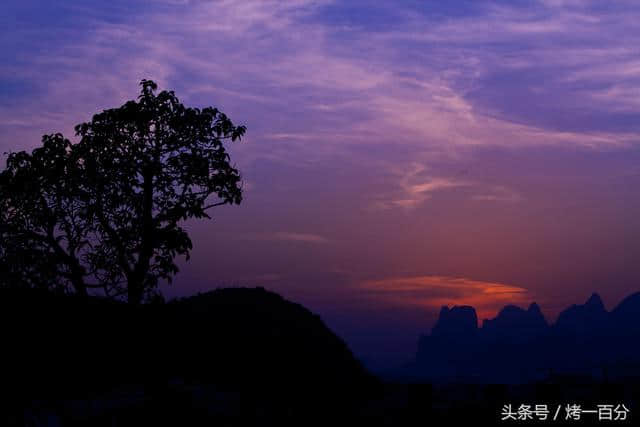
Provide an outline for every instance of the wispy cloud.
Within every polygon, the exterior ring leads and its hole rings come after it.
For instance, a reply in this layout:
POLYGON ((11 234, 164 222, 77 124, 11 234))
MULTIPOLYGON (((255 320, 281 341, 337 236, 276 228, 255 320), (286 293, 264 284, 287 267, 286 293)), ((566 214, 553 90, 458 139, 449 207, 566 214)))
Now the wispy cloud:
MULTIPOLYGON (((377 168, 393 179, 383 188, 372 190, 368 197, 376 208, 400 208, 409 212, 441 192, 470 191, 471 199, 486 201, 520 201, 527 197, 503 182, 486 183, 426 169, 446 156, 471 156, 474 148, 576 147, 580 149, 616 149, 640 142, 640 121, 634 119, 640 74, 636 55, 640 34, 633 30, 640 8, 629 4, 622 14, 617 6, 598 8, 597 2, 534 2, 525 6, 501 1, 478 2, 453 14, 443 6, 402 6, 389 2, 376 3, 376 8, 393 14, 395 20, 387 25, 343 21, 346 16, 341 2, 308 0, 280 1, 157 1, 148 3, 129 1, 117 20, 98 5, 66 7, 65 12, 91 24, 60 31, 46 25, 29 29, 39 37, 25 38, 21 60, 0 64, 0 79, 18 78, 35 86, 33 91, 15 95, 9 103, 0 103, 0 149, 20 149, 38 144, 41 134, 56 131, 72 134, 72 125, 90 118, 92 112, 117 105, 135 95, 140 78, 155 78, 163 87, 172 88, 189 104, 219 106, 235 120, 249 126, 247 138, 234 157, 244 165, 266 160, 301 168, 318 161, 326 165, 359 152, 356 167, 362 171, 377 168), (392 162, 380 162, 379 147, 398 153, 392 162), (43 49, 42 40, 54 40, 43 49)), ((7 34, 9 42, 25 35, 7 34)), ((354 3, 369 12, 369 3, 354 3)))
POLYGON ((517 286, 501 283, 476 280, 465 278, 438 276, 415 276, 413 277, 399 277, 377 280, 372 280, 361 283, 361 288, 372 296, 388 303, 415 306, 436 309, 442 306, 465 305, 475 306, 480 319, 493 317, 506 304, 526 304, 531 302, 531 296, 527 289, 517 286))
POLYGON ((523 196, 516 191, 504 185, 494 185, 462 178, 467 171, 463 170, 452 176, 440 176, 429 170, 424 164, 414 163, 405 168, 395 168, 393 176, 397 178, 387 192, 379 193, 374 196, 371 205, 371 209, 379 209, 383 210, 400 208, 406 211, 410 211, 419 207, 425 202, 432 198, 434 194, 459 189, 471 194, 469 197, 473 200, 480 201, 509 202, 515 203, 524 200, 523 196))
MULTIPOLYGON (((603 108, 630 108, 636 104, 629 92, 640 79, 635 54, 636 32, 621 32, 631 27, 633 15, 592 9, 592 3, 544 2, 523 7, 497 2, 484 2, 469 13, 442 19, 410 6, 395 12, 402 24, 389 29, 365 26, 337 26, 319 12, 330 6, 340 11, 340 5, 329 1, 296 0, 287 2, 250 0, 241 2, 225 1, 155 1, 125 21, 100 20, 99 9, 91 15, 95 25, 81 34, 57 36, 57 46, 32 56, 27 65, 4 64, 0 76, 18 71, 27 79, 49 80, 43 94, 0 110, 3 114, 5 131, 17 136, 24 131, 14 125, 36 107, 41 112, 32 123, 40 132, 70 127, 93 110, 117 104, 135 93, 135 83, 142 77, 152 77, 167 86, 185 86, 190 98, 204 101, 203 94, 212 94, 236 111, 246 110, 246 101, 256 102, 246 116, 251 118, 256 141, 264 134, 301 136, 297 139, 322 141, 322 147, 288 142, 290 149, 278 151, 282 157, 323 152, 332 156, 340 152, 344 134, 350 134, 351 144, 400 143, 449 150, 456 145, 539 145, 544 144, 596 146, 622 145, 638 141, 636 130, 613 131, 605 126, 587 131, 549 126, 544 122, 503 104, 503 96, 490 101, 478 95, 486 89, 496 93, 507 91, 529 69, 539 76, 523 85, 533 90, 536 82, 554 90, 554 94, 546 92, 550 106, 571 115, 576 103, 591 99, 592 114, 603 108), (569 87, 570 97, 557 98, 557 90, 570 79, 580 84, 569 87), (504 75, 504 82, 495 82, 493 75, 504 75), (556 42, 546 42, 551 34, 556 42)), ((377 7, 397 9, 397 5, 382 3, 377 7)), ((541 95, 532 103, 522 99, 523 104, 537 105, 541 95)))
POLYGON ((427 168, 423 165, 415 162, 406 169, 399 169, 395 172, 399 175, 398 184, 398 192, 394 186, 388 194, 377 194, 372 204, 372 209, 389 209, 402 208, 408 210, 414 209, 427 200, 436 192, 470 185, 469 183, 459 179, 429 176, 427 168))

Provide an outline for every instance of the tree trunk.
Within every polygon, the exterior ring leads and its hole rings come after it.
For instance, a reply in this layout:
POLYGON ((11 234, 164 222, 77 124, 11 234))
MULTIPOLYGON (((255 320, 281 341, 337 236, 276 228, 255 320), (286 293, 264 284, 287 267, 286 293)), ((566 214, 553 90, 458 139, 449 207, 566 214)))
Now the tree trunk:
POLYGON ((128 281, 128 302, 131 304, 140 304, 143 298, 145 289, 145 280, 149 269, 154 247, 153 242, 154 237, 153 216, 153 173, 150 168, 144 171, 142 223, 140 252, 132 275, 128 281))

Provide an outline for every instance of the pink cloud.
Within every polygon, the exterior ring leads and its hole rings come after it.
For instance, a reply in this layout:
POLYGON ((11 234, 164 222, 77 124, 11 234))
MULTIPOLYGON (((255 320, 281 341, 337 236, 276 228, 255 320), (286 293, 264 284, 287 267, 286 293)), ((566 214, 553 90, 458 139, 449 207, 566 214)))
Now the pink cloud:
POLYGON ((372 297, 387 303, 423 307, 433 310, 438 310, 441 306, 470 305, 476 308, 479 319, 490 318, 494 317, 501 308, 508 304, 527 304, 531 302, 531 295, 527 289, 517 286, 501 283, 454 277, 436 276, 416 276, 412 277, 399 277, 377 280, 372 280, 361 283, 361 289, 369 293, 372 297))

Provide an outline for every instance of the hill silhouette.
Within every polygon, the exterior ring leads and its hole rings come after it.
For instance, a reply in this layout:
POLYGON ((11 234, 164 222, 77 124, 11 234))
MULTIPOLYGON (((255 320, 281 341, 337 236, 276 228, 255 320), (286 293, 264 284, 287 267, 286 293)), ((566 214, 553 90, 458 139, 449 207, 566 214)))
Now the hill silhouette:
POLYGON ((558 406, 578 400, 588 406, 608 402, 627 402, 633 408, 639 394, 634 368, 638 366, 638 325, 640 294, 632 295, 608 312, 597 295, 564 311, 553 326, 546 322, 537 303, 525 309, 508 305, 493 319, 485 320, 479 329, 476 311, 470 306, 444 308, 431 334, 421 338, 416 363, 404 370, 405 380, 383 382, 369 375, 342 341, 313 312, 261 288, 221 289, 165 303, 134 305, 98 298, 84 298, 31 290, 0 289, 0 330, 3 342, 3 372, 0 425, 123 426, 156 425, 326 425, 333 423, 356 425, 443 425, 451 420, 468 423, 484 420, 494 425, 505 402, 543 402, 558 406))
MULTIPOLYGON (((236 384, 239 380, 253 382, 259 377, 262 381, 285 381, 293 385, 303 381, 317 384, 356 383, 365 379, 367 375, 360 363, 356 360, 344 341, 327 328, 318 315, 312 313, 301 305, 287 301, 278 295, 260 288, 232 288, 221 289, 168 303, 170 324, 165 326, 175 335, 170 339, 191 355, 185 365, 209 366, 207 374, 220 378, 228 378, 236 384), (214 344, 217 348, 213 355, 206 352, 214 344)), ((200 375, 191 371, 190 375, 200 375)))
POLYGON ((431 333, 420 338, 415 362, 403 372, 404 376, 429 381, 447 381, 489 383, 523 383, 545 380, 558 375, 575 375, 602 380, 621 379, 640 376, 640 292, 627 297, 611 311, 606 310, 599 295, 594 294, 583 304, 575 304, 561 312, 555 324, 549 325, 542 314, 538 305, 534 302, 527 310, 511 305, 504 307, 494 319, 483 320, 482 327, 478 327, 475 308, 468 306, 443 307, 438 320, 431 333))
POLYGON ((0 326, 5 356, 2 396, 4 424, 22 425, 24 414, 54 414, 65 425, 94 425, 113 418, 121 425, 142 425, 171 422, 181 425, 217 422, 232 419, 248 423, 266 421, 286 424, 298 420, 301 414, 318 413, 317 421, 339 414, 343 417, 378 386, 377 381, 364 370, 343 341, 327 328, 319 317, 301 306, 263 289, 234 288, 217 290, 163 304, 130 305, 98 298, 83 298, 34 291, 0 289, 0 326))

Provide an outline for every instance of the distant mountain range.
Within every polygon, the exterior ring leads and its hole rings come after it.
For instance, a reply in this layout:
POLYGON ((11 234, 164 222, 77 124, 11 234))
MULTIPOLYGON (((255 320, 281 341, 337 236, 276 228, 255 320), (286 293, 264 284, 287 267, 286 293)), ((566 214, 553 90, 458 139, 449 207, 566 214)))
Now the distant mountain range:
POLYGON ((475 308, 468 306, 442 307, 439 318, 429 335, 422 336, 419 341, 415 362, 405 367, 400 376, 419 380, 451 382, 520 383, 549 379, 559 376, 589 377, 601 380, 640 377, 640 291, 627 297, 611 311, 607 311, 599 295, 594 293, 584 304, 572 306, 561 312, 556 322, 550 325, 545 319, 538 305, 534 302, 526 310, 513 305, 505 306, 494 319, 484 320, 479 328, 475 308))

